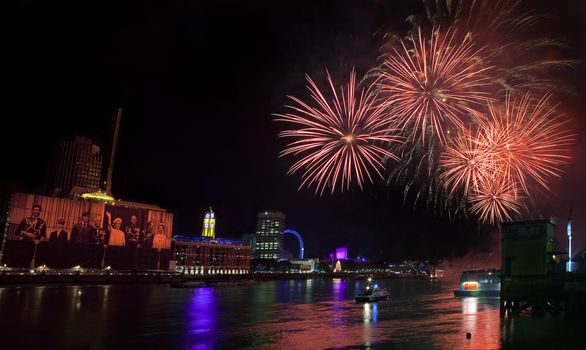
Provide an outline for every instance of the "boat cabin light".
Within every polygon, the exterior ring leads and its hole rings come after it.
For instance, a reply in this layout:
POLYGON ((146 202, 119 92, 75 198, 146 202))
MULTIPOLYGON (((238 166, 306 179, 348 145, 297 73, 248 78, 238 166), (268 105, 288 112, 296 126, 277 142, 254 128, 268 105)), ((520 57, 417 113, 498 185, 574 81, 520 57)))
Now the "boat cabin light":
POLYGON ((478 282, 474 282, 468 281, 469 282, 464 282, 463 285, 464 290, 477 290, 478 288, 478 282))

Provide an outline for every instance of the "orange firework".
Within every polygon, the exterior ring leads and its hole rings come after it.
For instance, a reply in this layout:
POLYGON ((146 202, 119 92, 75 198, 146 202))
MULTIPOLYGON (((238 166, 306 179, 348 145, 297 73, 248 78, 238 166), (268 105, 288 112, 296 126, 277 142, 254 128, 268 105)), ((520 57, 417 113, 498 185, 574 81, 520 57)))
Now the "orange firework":
POLYGON ((518 183, 526 194, 529 194, 530 181, 539 185, 542 189, 550 190, 549 183, 552 177, 559 177, 563 171, 563 166, 570 161, 569 149, 575 140, 575 136, 569 129, 563 115, 557 113, 555 107, 548 104, 549 96, 546 95, 536 101, 533 97, 528 93, 519 98, 513 98, 507 93, 504 106, 500 107, 489 101, 489 118, 480 121, 479 125, 482 131, 480 142, 488 147, 500 172, 509 176, 514 184, 518 183))
POLYGON ((288 97, 295 102, 297 106, 286 106, 293 112, 285 114, 275 114, 276 120, 294 124, 300 128, 283 131, 278 136, 294 139, 280 155, 292 155, 302 157, 290 167, 289 174, 302 170, 302 182, 299 188, 315 186, 315 192, 322 194, 328 185, 333 193, 338 184, 342 191, 349 188, 350 184, 355 182, 361 188, 366 178, 372 182, 371 170, 381 177, 382 158, 399 159, 386 149, 390 144, 401 140, 394 129, 389 128, 389 121, 383 105, 376 103, 377 95, 370 86, 363 88, 357 97, 355 72, 352 71, 346 89, 341 88, 339 95, 328 72, 327 79, 331 92, 331 100, 327 99, 311 78, 307 75, 308 89, 314 102, 310 105, 295 97, 288 97))
POLYGON ((466 196, 472 191, 478 191, 481 181, 486 177, 494 173, 494 168, 492 156, 490 148, 473 137, 467 131, 461 135, 453 139, 450 144, 446 146, 439 159, 440 173, 440 179, 445 187, 449 189, 450 194, 454 194, 460 187, 463 191, 463 195, 466 196))
POLYGON ((507 94, 503 107, 499 106, 492 102, 488 103, 488 116, 479 120, 478 131, 473 137, 469 132, 456 139, 446 147, 440 157, 440 177, 443 185, 452 193, 461 188, 464 195, 472 205, 471 212, 478 214, 483 221, 499 222, 503 219, 511 219, 511 214, 518 213, 522 205, 522 199, 529 197, 536 188, 549 191, 551 178, 560 177, 564 167, 570 160, 569 150, 576 137, 567 127, 567 121, 549 105, 547 95, 536 100, 528 93, 516 99, 507 94))
POLYGON ((414 141, 420 132, 424 143, 429 127, 442 144, 445 140, 444 128, 449 125, 462 130, 465 124, 462 119, 477 113, 475 107, 484 105, 488 97, 487 87, 490 83, 487 75, 489 68, 482 65, 482 49, 474 49, 471 40, 467 37, 460 39, 450 30, 443 32, 438 29, 432 30, 431 38, 425 38, 419 28, 417 37, 412 36, 408 42, 401 41, 401 47, 386 55, 382 66, 378 71, 377 87, 384 93, 386 99, 384 103, 398 119, 398 126, 408 131, 414 141))
POLYGON ((496 178, 492 179, 486 178, 480 182, 479 186, 475 192, 467 199, 471 205, 470 212, 479 216, 480 220, 493 224, 501 222, 505 220, 511 220, 515 214, 519 215, 522 204, 523 196, 516 191, 517 186, 508 181, 502 181, 503 179, 496 178))

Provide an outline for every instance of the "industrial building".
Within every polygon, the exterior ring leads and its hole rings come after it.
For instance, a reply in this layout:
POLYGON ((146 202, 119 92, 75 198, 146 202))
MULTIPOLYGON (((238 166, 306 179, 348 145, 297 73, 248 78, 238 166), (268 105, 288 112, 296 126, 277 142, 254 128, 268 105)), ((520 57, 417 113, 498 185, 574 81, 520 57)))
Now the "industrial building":
POLYGON ((556 255, 564 254, 555 250, 556 245, 555 236, 557 221, 553 218, 549 219, 502 223, 502 261, 501 294, 500 300, 501 306, 501 317, 518 314, 526 310, 530 310, 534 313, 548 313, 555 314, 562 313, 570 317, 583 313, 586 309, 586 275, 581 270, 570 272, 566 271, 566 262, 557 260, 556 255))

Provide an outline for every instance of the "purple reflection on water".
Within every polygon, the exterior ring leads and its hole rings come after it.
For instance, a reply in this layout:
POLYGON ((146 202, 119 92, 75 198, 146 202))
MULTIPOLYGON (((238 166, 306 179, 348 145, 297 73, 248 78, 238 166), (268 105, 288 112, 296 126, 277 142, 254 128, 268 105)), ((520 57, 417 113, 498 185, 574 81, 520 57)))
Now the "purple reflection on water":
POLYGON ((336 301, 340 301, 345 300, 346 289, 347 281, 339 278, 334 278, 332 281, 332 292, 333 300, 336 301))
POLYGON ((215 292, 213 288, 195 288, 188 303, 187 308, 189 322, 188 339, 189 348, 198 350, 209 349, 213 349, 215 344, 217 311, 216 306, 215 292))

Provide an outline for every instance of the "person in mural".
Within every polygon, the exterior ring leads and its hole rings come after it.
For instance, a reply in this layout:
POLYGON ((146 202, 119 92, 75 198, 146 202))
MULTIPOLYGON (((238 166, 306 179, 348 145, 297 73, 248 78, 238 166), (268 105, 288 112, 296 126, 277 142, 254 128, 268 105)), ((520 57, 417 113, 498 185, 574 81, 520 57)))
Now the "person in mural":
POLYGON ((149 221, 146 226, 146 227, 143 231, 142 230, 140 242, 141 240, 141 246, 147 248, 152 248, 154 236, 153 223, 152 221, 149 221))
POLYGON ((90 217, 90 212, 83 212, 80 223, 74 225, 72 231, 70 239, 72 243, 83 244, 90 244, 95 242, 95 238, 97 233, 96 228, 89 223, 90 217))
POLYGON ((24 218, 20 223, 16 231, 16 235, 22 240, 30 240, 28 241, 46 239, 46 224, 44 220, 39 217, 42 209, 40 205, 34 204, 32 208, 31 216, 24 218))
POLYGON ((112 221, 110 212, 106 212, 108 222, 108 226, 109 236, 107 245, 112 246, 125 246, 126 241, 125 238, 125 234, 122 230, 122 219, 118 217, 112 221))
POLYGON ((128 246, 132 246, 135 247, 138 245, 140 236, 141 229, 139 225, 138 224, 138 220, 136 215, 132 215, 130 221, 130 225, 126 226, 125 233, 126 231, 126 242, 128 246))
POLYGON ((65 220, 61 218, 56 221, 57 228, 56 230, 51 232, 48 239, 49 242, 60 242, 64 243, 68 242, 68 233, 64 229, 65 220))
POLYGON ((164 229, 164 225, 163 223, 159 223, 157 227, 157 231, 154 237, 152 247, 156 249, 166 249, 167 247, 167 238, 164 229))
POLYGON ((102 221, 101 217, 98 214, 95 218, 94 222, 94 226, 96 230, 95 242, 96 244, 101 245, 106 244, 106 233, 101 223, 102 221))

